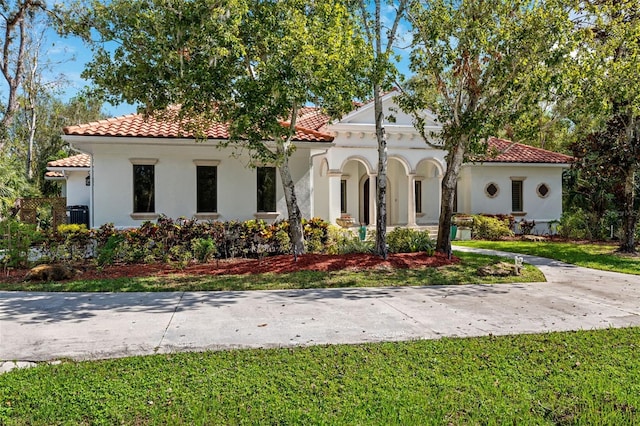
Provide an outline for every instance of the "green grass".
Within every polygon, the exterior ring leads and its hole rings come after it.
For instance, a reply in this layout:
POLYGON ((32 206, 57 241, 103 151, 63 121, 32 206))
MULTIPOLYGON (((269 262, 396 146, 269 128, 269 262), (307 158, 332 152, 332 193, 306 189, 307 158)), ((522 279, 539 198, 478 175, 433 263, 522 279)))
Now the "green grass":
POLYGON ((45 365, 0 375, 0 425, 93 424, 162 424, 181 425, 238 424, 435 424, 536 424, 633 425, 640 421, 640 328, 460 339, 448 338, 438 340, 357 345, 321 346, 302 348, 171 354, 91 362, 65 362, 59 365, 45 365))
POLYGON ((604 244, 545 242, 511 241, 486 241, 474 240, 472 241, 455 241, 454 245, 482 248, 539 256, 557 260, 576 265, 595 269, 640 275, 640 257, 636 257, 615 253, 617 246, 604 244))
POLYGON ((459 264, 437 268, 383 270, 322 272, 314 271, 300 271, 295 273, 212 276, 178 274, 160 277, 126 278, 103 280, 81 280, 68 282, 0 283, 0 290, 80 292, 137 292, 170 291, 213 291, 232 290, 237 291, 250 290, 324 288, 369 287, 402 286, 447 285, 482 283, 538 282, 545 281, 543 273, 528 264, 521 275, 501 278, 487 277, 480 277, 476 274, 478 267, 496 262, 501 258, 467 253, 454 253, 462 259, 459 264))

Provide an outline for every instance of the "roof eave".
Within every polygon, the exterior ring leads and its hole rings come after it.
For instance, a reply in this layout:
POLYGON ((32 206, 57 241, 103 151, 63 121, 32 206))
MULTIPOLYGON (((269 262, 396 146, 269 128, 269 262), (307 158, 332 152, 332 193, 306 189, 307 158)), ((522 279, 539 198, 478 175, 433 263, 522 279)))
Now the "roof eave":
POLYGON ((478 161, 474 162, 468 162, 463 165, 466 166, 478 167, 483 166, 494 166, 505 167, 517 165, 519 166, 542 167, 552 167, 569 168, 571 165, 571 163, 541 162, 510 162, 488 161, 478 161))
POLYGON ((74 171, 90 171, 90 167, 86 167, 82 166, 83 167, 69 166, 47 166, 46 169, 48 171, 59 171, 65 173, 63 172, 74 171))

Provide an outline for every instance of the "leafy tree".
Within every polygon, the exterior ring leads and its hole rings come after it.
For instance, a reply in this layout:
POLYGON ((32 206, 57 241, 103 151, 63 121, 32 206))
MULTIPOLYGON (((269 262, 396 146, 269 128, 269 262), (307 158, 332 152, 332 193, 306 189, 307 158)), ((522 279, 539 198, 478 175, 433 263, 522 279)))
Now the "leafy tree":
MULTIPOLYGON (((40 194, 46 196, 56 196, 60 191, 57 183, 45 180, 44 176, 48 162, 75 154, 61 137, 63 127, 97 120, 105 117, 101 110, 103 101, 83 95, 73 98, 67 104, 55 97, 52 92, 43 86, 30 102, 20 102, 23 106, 16 113, 9 133, 11 137, 7 139, 3 151, 3 158, 13 167, 18 164, 22 164, 22 173, 25 177, 25 182, 29 182, 33 187, 30 195, 40 194), (28 163, 31 158, 31 179, 25 172, 24 165, 28 163)), ((25 196, 24 192, 15 187, 17 196, 25 196)))
POLYGON ((451 252, 450 229, 457 178, 467 155, 486 153, 486 140, 504 130, 505 125, 515 122, 518 116, 543 100, 546 89, 557 78, 556 67, 566 57, 570 45, 567 41, 571 34, 567 10, 555 1, 505 0, 423 0, 412 5, 409 15, 413 28, 413 47, 411 55, 411 68, 415 74, 407 85, 401 101, 403 108, 414 113, 416 127, 428 145, 447 150, 446 160, 447 166, 442 183, 442 195, 438 237, 436 249, 441 252, 451 252), (424 130, 425 119, 420 112, 425 110, 432 110, 442 124, 441 134, 431 134, 424 130))
MULTIPOLYGON (((48 162, 76 154, 62 138, 62 129, 67 126, 90 122, 106 118, 106 116, 102 111, 102 102, 88 95, 79 95, 65 103, 54 97, 41 96, 36 106, 38 120, 34 140, 33 163, 33 175, 32 182, 39 190, 43 196, 50 196, 59 195, 59 187, 57 183, 45 180, 44 176, 48 162)), ((29 115, 24 115, 27 120, 29 115)))
POLYGON ((398 73, 394 63, 394 44, 398 36, 399 27, 405 17, 405 13, 409 4, 409 0, 391 1, 383 3, 379 0, 372 2, 361 0, 359 4, 359 13, 371 53, 372 61, 368 77, 368 84, 373 95, 376 137, 378 148, 378 163, 376 181, 377 206, 376 225, 376 253, 385 259, 389 256, 386 241, 386 220, 387 216, 386 205, 387 163, 387 139, 384 127, 384 118, 382 99, 384 92, 390 89, 398 73), (390 25, 385 24, 390 20, 390 25))
POLYGON ((545 102, 531 108, 530 110, 526 111, 512 124, 507 124, 504 129, 497 134, 497 136, 529 145, 557 152, 571 153, 570 145, 574 142, 576 135, 574 126, 571 120, 566 117, 565 112, 566 107, 561 99, 557 98, 549 102, 545 102))
POLYGON ((363 61, 363 42, 354 21, 342 2, 330 0, 310 2, 299 0, 270 1, 252 0, 163 0, 143 1, 116 0, 107 2, 94 1, 86 14, 76 14, 75 26, 69 30, 84 37, 93 46, 95 56, 84 73, 110 100, 142 104, 147 113, 161 114, 173 105, 181 105, 176 119, 188 118, 194 129, 201 131, 213 122, 228 122, 230 131, 229 144, 248 150, 255 164, 267 162, 278 167, 286 199, 292 244, 296 253, 304 252, 301 216, 288 160, 295 148, 294 141, 298 111, 309 102, 324 107, 329 114, 336 116, 351 109, 353 99, 362 95, 359 77, 363 61), (92 34, 99 34, 99 40, 91 40, 92 34))
POLYGON ((34 195, 34 190, 27 180, 24 174, 22 165, 8 157, 0 156, 0 218, 7 216, 13 206, 16 199, 23 196, 34 195))
POLYGON ((19 108, 18 95, 25 76, 26 57, 28 53, 29 39, 29 26, 35 15, 42 13, 46 10, 46 3, 41 0, 24 0, 10 1, 2 0, 0 4, 0 28, 3 32, 2 51, 0 55, 0 68, 7 86, 7 91, 0 119, 0 148, 1 148, 8 128, 12 125, 15 114, 19 108))
POLYGON ((640 65, 640 7, 636 1, 599 0, 581 2, 578 13, 576 32, 583 36, 581 48, 573 56, 573 86, 567 97, 572 100, 571 117, 583 136, 572 148, 579 159, 577 163, 583 182, 590 182, 592 188, 609 188, 615 204, 622 213, 623 225, 619 251, 635 253, 635 232, 639 215, 636 193, 640 167, 640 83, 637 76, 640 65), (604 180, 607 186, 601 186, 604 180))

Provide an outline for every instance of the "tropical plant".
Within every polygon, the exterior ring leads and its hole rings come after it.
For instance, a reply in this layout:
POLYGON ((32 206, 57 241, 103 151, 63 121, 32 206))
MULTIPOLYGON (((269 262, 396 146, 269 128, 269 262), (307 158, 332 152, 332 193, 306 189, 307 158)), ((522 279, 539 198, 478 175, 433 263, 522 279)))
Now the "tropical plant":
POLYGON ((0 221, 0 264, 6 267, 25 267, 29 265, 30 261, 32 247, 43 240, 43 236, 41 232, 36 229, 35 225, 26 224, 12 218, 8 218, 0 221))
POLYGON ((435 245, 434 241, 431 238, 428 231, 422 231, 414 229, 397 227, 388 234, 387 235, 387 241, 390 253, 404 253, 423 252, 432 253, 435 245))
POLYGON ((472 235, 477 239, 492 240, 498 240, 504 237, 514 236, 511 230, 511 226, 508 218, 501 218, 484 215, 473 215, 472 235))

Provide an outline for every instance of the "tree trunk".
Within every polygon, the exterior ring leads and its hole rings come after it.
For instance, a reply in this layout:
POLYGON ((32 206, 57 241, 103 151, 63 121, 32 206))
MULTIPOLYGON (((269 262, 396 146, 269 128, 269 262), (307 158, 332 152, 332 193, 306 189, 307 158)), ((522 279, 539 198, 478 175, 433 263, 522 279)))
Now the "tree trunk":
POLYGON ((31 116, 29 124, 29 135, 27 156, 26 163, 26 175, 28 180, 33 180, 33 167, 34 145, 36 129, 37 115, 35 105, 32 104, 30 112, 31 116))
POLYGON ((295 184, 292 178, 288 163, 289 157, 289 152, 284 148, 277 148, 282 159, 279 170, 284 192, 288 212, 289 232, 293 252, 295 256, 305 253, 304 237, 301 212, 299 208, 295 191, 295 184))
POLYGON ((625 178, 624 195, 623 226, 623 233, 618 251, 625 253, 636 253, 635 242, 635 231, 637 223, 638 214, 634 206, 635 204, 635 170, 632 169, 628 171, 625 178))
POLYGON ((451 253, 451 237, 450 233, 457 182, 460 170, 463 163, 466 146, 466 138, 457 143, 452 149, 447 156, 447 166, 441 186, 442 190, 441 209, 439 220, 438 236, 436 246, 436 251, 447 254, 451 253))
POLYGON ((376 236, 376 253, 384 259, 388 259, 388 250, 386 242, 386 224, 387 220, 386 201, 387 165, 387 144, 386 133, 383 124, 384 119, 382 106, 381 91, 379 85, 374 85, 374 104, 375 124, 378 147, 378 165, 376 183, 377 181, 377 187, 376 191, 377 197, 376 236))

